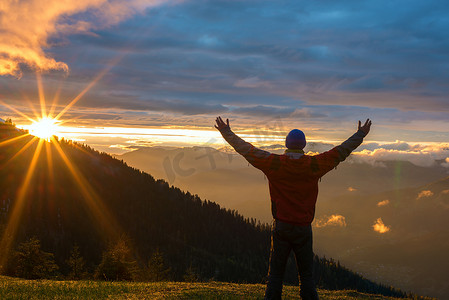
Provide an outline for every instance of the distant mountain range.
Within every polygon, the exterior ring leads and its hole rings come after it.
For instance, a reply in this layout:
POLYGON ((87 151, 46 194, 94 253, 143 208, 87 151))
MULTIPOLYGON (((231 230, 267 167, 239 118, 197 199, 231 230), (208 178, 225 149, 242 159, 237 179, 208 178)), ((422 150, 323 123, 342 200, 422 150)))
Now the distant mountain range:
MULTIPOLYGON (((203 198, 212 200, 227 208, 235 209, 247 217, 253 217, 265 222, 271 222, 268 186, 263 173, 249 165, 242 157, 234 152, 223 152, 210 147, 186 147, 182 148, 168 147, 148 147, 115 156, 131 165, 151 174, 156 178, 163 179, 180 188, 197 194, 203 198)), ((448 169, 438 164, 431 167, 425 167, 417 166, 407 161, 387 161, 376 165, 356 163, 349 158, 321 179, 318 205, 318 213, 322 204, 337 196, 350 195, 355 192, 367 195, 384 191, 424 185, 448 175, 448 169)))
MULTIPOLYGON (((204 201, 197 196, 169 185, 165 180, 159 180, 108 155, 79 144, 63 140, 49 142, 39 141, 31 136, 19 137, 24 132, 18 132, 10 124, 0 124, 0 248, 3 273, 14 274, 13 254, 19 243, 33 236, 40 240, 45 251, 53 253, 62 274, 68 273, 66 262, 72 249, 77 245, 91 272, 100 261, 103 251, 119 240, 126 240, 139 265, 144 265, 155 252, 161 253, 165 264, 170 268, 170 279, 182 280, 186 274, 194 275, 201 280, 209 280, 262 283, 266 275, 270 240, 270 227, 253 219, 245 218, 234 210, 225 210, 214 202, 204 201)), ((348 270, 331 260, 316 257, 315 269, 320 287, 332 289, 351 289, 396 296, 404 294, 389 287, 376 284, 348 270)), ((294 262, 290 261, 287 268, 286 281, 292 283, 298 282, 294 262)), ((173 172, 192 172, 179 165, 172 161, 173 172)), ((220 188, 225 189, 226 183, 220 188)))
MULTIPOLYGON (((449 250, 449 189, 448 170, 438 162, 429 167, 417 166, 407 161, 385 161, 377 164, 357 163, 351 157, 322 178, 315 220, 315 248, 317 253, 338 259, 358 272, 378 281, 422 294, 444 297, 449 297, 449 259, 445 258, 449 250), (373 230, 376 223, 378 231, 373 230)), ((256 218, 265 222, 272 221, 267 181, 262 172, 250 166, 241 156, 229 151, 221 151, 208 147, 192 147, 178 148, 148 147, 129 152, 116 157, 135 167, 161 178, 182 189, 197 194, 202 198, 217 202, 222 206, 231 209, 235 209, 244 216, 256 218)))

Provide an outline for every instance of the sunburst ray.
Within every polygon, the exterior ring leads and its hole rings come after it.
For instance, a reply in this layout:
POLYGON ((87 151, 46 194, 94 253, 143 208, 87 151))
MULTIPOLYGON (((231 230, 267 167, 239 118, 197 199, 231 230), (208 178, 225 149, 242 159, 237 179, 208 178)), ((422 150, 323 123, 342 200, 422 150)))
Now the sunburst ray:
POLYGON ((27 100, 28 106, 33 114, 35 118, 35 119, 39 119, 40 118, 40 114, 37 111, 32 103, 28 98, 27 100))
POLYGON ((20 222, 26 197, 28 193, 28 189, 32 178, 39 158, 42 147, 44 141, 40 139, 37 146, 27 171, 24 179, 18 191, 17 196, 14 202, 11 213, 8 219, 8 221, 3 233, 0 244, 0 268, 4 266, 6 262, 9 257, 11 245, 12 245, 15 239, 16 235, 20 222))
POLYGON ((68 104, 63 108, 55 118, 55 119, 59 120, 66 112, 84 96, 84 94, 88 92, 98 81, 102 79, 107 72, 115 65, 113 64, 112 64, 108 66, 97 75, 80 93, 68 104))
POLYGON ((45 144, 47 160, 47 169, 49 177, 49 181, 52 187, 53 185, 54 187, 54 176, 53 163, 51 145, 49 142, 46 142, 45 144))
POLYGON ((36 72, 36 80, 37 82, 39 99, 41 111, 41 118, 45 118, 47 117, 46 110, 45 96, 43 87, 42 82, 42 78, 40 73, 38 72, 36 72))
POLYGON ((123 232, 113 216, 112 215, 109 210, 100 197, 78 169, 69 159, 62 149, 58 141, 54 138, 52 138, 52 144, 61 157, 75 182, 80 189, 85 201, 85 203, 89 208, 91 212, 94 216, 99 222, 102 227, 107 233, 109 238, 115 238, 123 234, 123 232))
MULTIPOLYGON (((84 200, 84 202, 91 214, 98 223, 100 229, 106 233, 105 238, 114 240, 125 234, 119 224, 101 198, 80 171, 75 164, 72 163, 62 148, 58 140, 51 136, 46 143, 44 138, 34 137, 22 146, 5 164, 8 164, 19 157, 38 140, 38 143, 35 150, 23 181, 15 198, 12 209, 10 214, 0 242, 0 268, 4 266, 9 256, 11 248, 14 244, 19 226, 22 218, 24 206, 26 202, 31 181, 35 172, 43 146, 45 143, 47 169, 50 183, 54 184, 54 170, 52 153, 57 152, 61 158, 75 183, 78 187, 84 200), (51 151, 54 146, 55 151, 51 151)), ((47 114, 47 108, 45 94, 41 75, 37 72, 36 77, 38 89, 40 108, 40 114, 35 110, 33 105, 29 102, 29 106, 37 119, 34 119, 26 114, 0 100, 0 104, 8 108, 17 114, 34 123, 47 118, 64 123, 69 120, 59 121, 62 116, 74 105, 93 87, 101 80, 104 76, 124 55, 118 57, 95 77, 82 91, 53 118, 53 114, 55 113, 61 89, 59 88, 54 97, 53 102, 47 114)), ((9 145, 31 135, 28 133, 0 142, 0 146, 4 146, 9 145)), ((82 147, 76 147, 86 152, 82 147)))
POLYGON ((28 133, 26 133, 9 139, 3 140, 5 141, 0 142, 0 147, 5 146, 9 144, 14 143, 26 137, 30 136, 30 134, 28 133))
POLYGON ((50 108, 50 110, 48 114, 49 117, 52 118, 57 106, 62 88, 62 84, 60 84, 53 98, 52 104, 50 108))
POLYGON ((5 103, 4 101, 0 100, 0 104, 1 104, 6 107, 18 114, 32 122, 36 121, 35 120, 11 106, 5 103))
POLYGON ((39 139, 36 137, 34 137, 29 141, 17 152, 5 163, 5 166, 12 162, 15 159, 33 144, 39 139))

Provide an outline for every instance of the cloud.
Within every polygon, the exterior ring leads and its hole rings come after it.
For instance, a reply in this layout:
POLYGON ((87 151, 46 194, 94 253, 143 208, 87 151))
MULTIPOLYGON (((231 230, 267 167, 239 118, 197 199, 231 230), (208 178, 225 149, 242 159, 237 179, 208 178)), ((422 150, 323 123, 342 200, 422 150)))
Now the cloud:
POLYGON ((265 105, 259 105, 255 106, 247 106, 233 107, 231 112, 244 115, 256 116, 260 117, 281 116, 286 116, 292 113, 293 111, 294 110, 288 107, 281 107, 265 105))
POLYGON ((254 88, 267 87, 271 87, 271 85, 269 82, 261 80, 257 77, 247 77, 249 78, 241 79, 235 82, 234 86, 238 87, 247 88, 254 88))
POLYGON ((298 109, 298 108, 294 110, 288 117, 293 118, 310 118, 323 117, 327 117, 327 115, 323 113, 319 113, 308 108, 304 108, 298 109))
POLYGON ((449 168, 449 157, 447 157, 441 165, 444 167, 449 168))
MULTIPOLYGON (((407 161, 419 166, 425 167, 436 166, 437 163, 445 167, 449 167, 449 144, 445 143, 433 143, 429 144, 409 143, 401 141, 397 141, 392 143, 384 143, 374 142, 364 143, 355 150, 348 159, 352 162, 359 163, 367 163, 376 166, 383 166, 382 162, 389 161, 407 161)), ((327 151, 339 144, 337 143, 332 144, 321 142, 307 142, 306 151, 311 151, 311 155, 327 151)))
POLYGON ((378 218, 373 226, 372 226, 374 230, 375 231, 382 234, 390 231, 390 227, 386 226, 383 222, 381 218, 378 218))
POLYGON ((393 143, 382 144, 373 142, 367 143, 362 144, 359 149, 360 150, 370 150, 372 151, 376 149, 395 150, 402 151, 419 150, 420 146, 418 145, 412 145, 406 142, 402 141, 397 141, 393 143))
POLYGON ((424 190, 420 192, 417 197, 417 200, 424 198, 430 197, 434 195, 434 193, 432 191, 428 190, 424 190))
MULTIPOLYGON (((429 30, 423 43, 417 42, 413 33, 420 32, 422 28, 404 20, 413 11, 421 12, 421 6, 414 3, 407 8, 398 8, 397 15, 387 15, 380 9, 386 2, 380 1, 377 5, 359 4, 357 11, 352 8, 353 2, 342 5, 333 5, 294 3, 290 1, 289 5, 268 1, 249 2, 245 1, 184 1, 181 5, 157 7, 142 18, 138 15, 118 30, 98 33, 101 39, 90 36, 76 37, 80 45, 102 53, 120 50, 122 45, 132 43, 133 31, 145 28, 156 28, 136 43, 136 48, 124 59, 135 76, 124 74, 119 79, 132 81, 133 88, 152 87, 151 94, 156 96, 154 87, 171 91, 171 97, 176 98, 175 92, 186 94, 194 89, 206 99, 221 97, 230 103, 242 99, 248 104, 269 104, 294 99, 310 104, 343 104, 343 109, 350 105, 381 108, 386 107, 404 110, 418 109, 435 110, 435 101, 426 101, 422 98, 436 98, 425 92, 443 93, 446 89, 446 74, 442 69, 439 56, 430 55, 425 46, 436 49, 441 44, 443 27, 437 20, 445 21, 445 16, 431 4, 423 4, 426 10, 436 21, 425 26, 429 30), (382 85, 364 84, 378 89, 363 89, 350 87, 368 81, 380 82, 382 85), (436 82, 438 77, 441 82, 437 87, 431 88, 428 83, 436 82), (402 22, 396 22, 398 16, 403 16, 402 22), (405 52, 415 57, 396 54, 405 52), (414 62, 414 68, 410 67, 410 61, 414 62), (372 52, 380 47, 382 51, 372 52)), ((401 117, 370 111, 388 120, 397 120, 401 117)), ((446 101, 436 103, 442 108, 447 107, 446 101)), ((426 22, 421 16, 416 22, 426 22)), ((327 112, 330 108, 322 107, 327 112)))
POLYGON ((381 201, 377 203, 378 208, 379 207, 386 206, 390 204, 390 202, 387 198, 386 200, 381 201))
POLYGON ((287 119, 294 118, 292 119, 302 118, 306 119, 311 118, 325 117, 325 114, 315 112, 308 108, 302 108, 300 109, 292 107, 286 106, 260 105, 254 106, 234 106, 229 109, 234 113, 245 115, 255 116, 260 117, 271 117, 276 116, 281 117, 287 119))
MULTIPOLYGON (((402 143, 384 144, 385 145, 374 143, 369 144, 365 147, 374 150, 363 149, 363 145, 361 148, 364 150, 353 153, 352 160, 356 162, 361 162, 373 164, 384 161, 408 161, 418 166, 427 167, 435 165, 436 161, 439 160, 445 159, 449 153, 449 149, 446 143, 427 145, 414 144, 409 144, 401 142, 402 143), (375 150, 374 147, 378 147, 375 150)), ((442 165, 446 166, 444 162, 442 165)))
POLYGON ((207 46, 215 46, 220 44, 220 42, 216 37, 212 36, 210 36, 206 34, 206 35, 201 36, 198 41, 201 44, 207 46))
MULTIPOLYGON (((446 52, 448 37, 446 11, 431 1, 414 2, 406 6, 398 6, 394 13, 385 13, 386 0, 371 3, 353 1, 338 3, 314 1, 310 2, 242 1, 183 1, 178 5, 160 5, 140 14, 143 8, 166 1, 86 0, 73 1, 41 0, 2 0, 0 6, 0 73, 20 77, 23 68, 23 79, 17 83, 13 77, 1 81, 0 86, 3 99, 20 102, 23 94, 35 99, 28 86, 36 86, 32 81, 26 88, 23 81, 28 78, 27 67, 43 70, 70 70, 70 75, 61 87, 61 101, 77 94, 109 62, 122 55, 125 44, 127 53, 77 105, 93 108, 117 108, 156 111, 169 115, 186 110, 185 117, 201 113, 224 111, 218 104, 234 110, 240 121, 251 127, 261 117, 280 115, 293 126, 307 129, 311 139, 345 139, 354 116, 370 116, 376 121, 369 139, 386 140, 434 141, 443 142, 448 140, 447 111, 448 78, 446 52), (104 91, 127 93, 136 98, 123 97, 112 99, 104 91), (150 99, 180 99, 181 105, 169 100, 166 107, 150 99), (200 102, 210 106, 204 111, 196 107, 200 102), (193 102, 193 109, 187 108, 193 102)), ((49 72, 53 80, 44 87, 60 85, 60 72, 49 72)), ((173 125, 181 125, 176 118, 173 125)))
POLYGON ((112 108, 126 110, 132 110, 146 112, 156 112, 175 113, 188 116, 204 114, 215 114, 227 112, 228 108, 220 104, 209 103, 189 101, 174 98, 168 99, 142 98, 137 98, 132 95, 104 93, 90 100, 88 104, 90 107, 106 109, 110 109, 112 108))
POLYGON ((80 0, 72 1, 50 0, 26 0, 22 1, 10 0, 2 0, 0 7, 0 75, 12 75, 20 79, 24 65, 38 71, 61 70, 67 72, 69 68, 65 62, 57 61, 44 51, 53 46, 54 39, 62 38, 64 35, 76 33, 87 33, 93 29, 103 28, 116 24, 140 10, 164 2, 159 0, 133 0, 129 1, 121 0, 80 0))
POLYGON ((400 160, 405 161, 409 161, 416 165, 428 167, 434 164, 435 160, 430 154, 417 151, 390 150, 379 148, 381 149, 375 149, 374 151, 364 150, 354 153, 354 157, 357 159, 361 159, 366 162, 391 161, 395 161, 400 160))
POLYGON ((154 146, 154 142, 150 141, 140 140, 130 140, 126 141, 122 144, 114 144, 109 146, 109 148, 117 149, 127 151, 131 151, 139 149, 145 149, 149 147, 154 146))
POLYGON ((345 217, 341 215, 332 215, 329 217, 324 217, 316 220, 315 226, 318 228, 324 227, 326 226, 345 227, 346 227, 346 224, 345 217))

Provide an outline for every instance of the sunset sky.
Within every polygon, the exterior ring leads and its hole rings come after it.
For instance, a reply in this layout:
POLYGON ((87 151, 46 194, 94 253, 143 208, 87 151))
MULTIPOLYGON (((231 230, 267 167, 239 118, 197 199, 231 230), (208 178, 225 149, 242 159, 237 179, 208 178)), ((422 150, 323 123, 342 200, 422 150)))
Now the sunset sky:
POLYGON ((112 153, 119 153, 134 147, 160 144, 173 145, 217 145, 224 142, 212 126, 217 115, 230 118, 232 128, 256 143, 280 143, 290 128, 302 128, 310 140, 336 141, 346 138, 356 130, 356 122, 371 117, 374 125, 368 140, 380 142, 404 141, 410 144, 433 142, 440 149, 446 149, 449 138, 449 3, 445 1, 358 1, 242 1, 86 0, 31 0, 25 1, 3 0, 0 9, 0 119, 12 118, 21 127, 31 123, 17 112, 33 117, 41 112, 37 72, 40 76, 48 112, 55 102, 55 116, 69 103, 74 104, 60 117, 66 127, 60 134, 112 153))

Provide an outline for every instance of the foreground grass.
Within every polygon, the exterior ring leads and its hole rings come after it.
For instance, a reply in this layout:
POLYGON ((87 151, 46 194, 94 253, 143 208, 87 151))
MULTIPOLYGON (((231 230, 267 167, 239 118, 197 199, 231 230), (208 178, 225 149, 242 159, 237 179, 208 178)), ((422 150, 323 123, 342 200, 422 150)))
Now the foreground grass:
MULTIPOLYGON (((175 282, 159 282, 151 283, 129 282, 74 281, 28 280, 0 276, 0 299, 263 299, 265 286, 261 284, 241 284, 217 282, 197 283, 175 282)), ((365 294, 353 291, 335 291, 319 290, 320 299, 397 299, 385 297, 365 294)), ((286 299, 299 299, 299 287, 285 286, 283 294, 286 299)))

